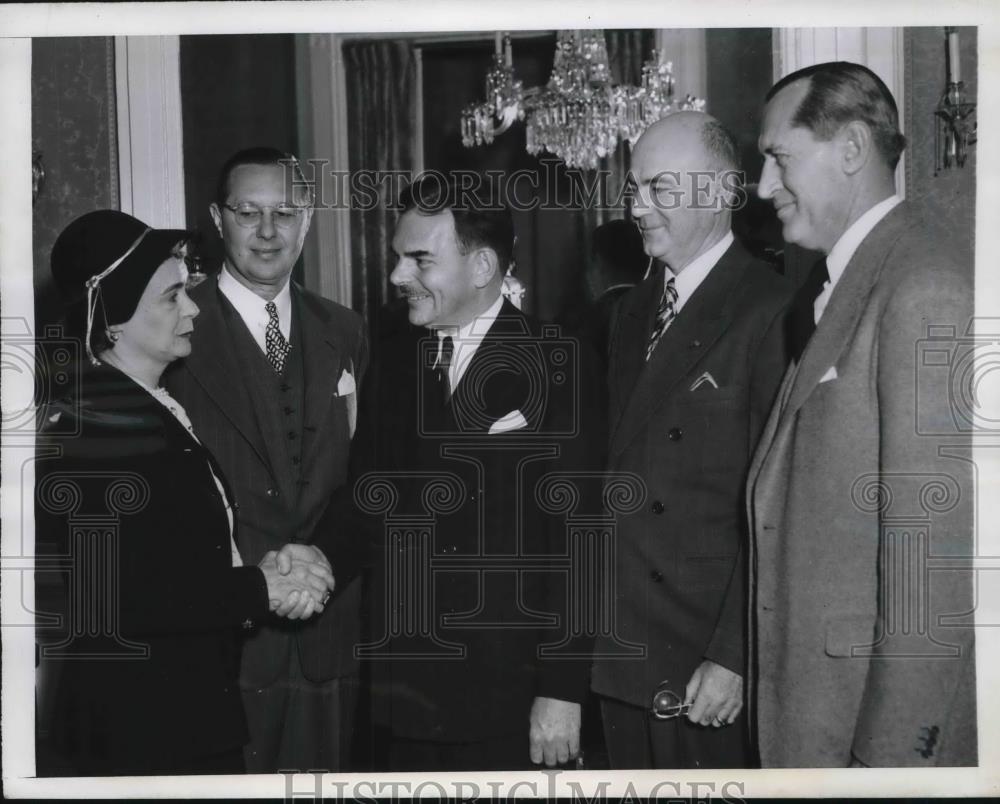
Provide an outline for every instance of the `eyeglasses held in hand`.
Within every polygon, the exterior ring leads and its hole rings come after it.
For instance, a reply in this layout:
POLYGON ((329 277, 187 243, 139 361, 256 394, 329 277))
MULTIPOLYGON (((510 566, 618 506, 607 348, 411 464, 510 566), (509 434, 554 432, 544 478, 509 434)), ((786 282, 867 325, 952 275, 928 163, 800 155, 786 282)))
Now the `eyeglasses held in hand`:
POLYGON ((661 684, 655 692, 652 701, 651 712, 655 718, 662 720, 675 718, 685 714, 690 710, 691 704, 684 703, 678 695, 661 684))
POLYGON ((247 228, 256 228, 261 222, 266 211, 270 211, 272 223, 279 228, 290 228, 300 220, 305 208, 292 205, 284 205, 260 207, 246 202, 235 206, 228 204, 223 204, 224 207, 232 212, 238 225, 247 228))

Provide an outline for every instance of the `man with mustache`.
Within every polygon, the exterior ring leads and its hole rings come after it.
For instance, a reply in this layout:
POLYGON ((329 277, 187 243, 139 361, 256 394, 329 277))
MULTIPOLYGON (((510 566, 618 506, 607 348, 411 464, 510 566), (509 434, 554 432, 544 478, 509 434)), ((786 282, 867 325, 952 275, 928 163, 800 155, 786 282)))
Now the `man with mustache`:
POLYGON ((768 265, 752 258, 731 233, 731 211, 742 195, 736 144, 716 119, 699 112, 679 112, 655 123, 642 134, 632 153, 633 216, 641 232, 646 253, 661 262, 659 269, 623 297, 611 326, 609 374, 609 471, 634 473, 645 483, 647 498, 641 509, 619 520, 615 594, 616 632, 596 642, 592 686, 600 696, 605 735, 612 768, 746 768, 751 762, 742 710, 745 645, 744 485, 746 469, 785 366, 784 311, 792 291, 768 265), (656 715, 650 710, 656 693, 668 705, 656 715))
POLYGON ((749 701, 756 711, 762 765, 772 767, 975 765, 977 752, 972 577, 965 567, 974 555, 971 444, 955 405, 967 388, 952 384, 951 365, 960 357, 973 314, 971 265, 960 266, 895 190, 894 172, 905 144, 894 99, 884 83, 864 65, 836 62, 807 67, 782 79, 768 93, 759 146, 765 162, 758 193, 775 204, 785 240, 822 253, 791 308, 794 364, 790 365, 751 467, 748 494, 752 531, 752 618, 756 673, 749 701), (948 572, 932 566, 944 558, 948 572))
MULTIPOLYGON (((555 505, 548 483, 561 478, 569 485, 591 482, 584 506, 600 504, 604 412, 596 388, 596 356, 517 310, 501 293, 503 278, 512 258, 514 231, 510 210, 486 206, 435 174, 416 181, 404 191, 392 246, 397 261, 389 279, 407 301, 409 322, 419 328, 382 344, 366 383, 362 415, 352 453, 353 503, 369 512, 368 523, 351 523, 387 546, 381 562, 376 562, 373 620, 384 638, 361 650, 371 660, 375 723, 388 735, 386 769, 393 771, 466 771, 513 770, 567 762, 578 755, 581 709, 588 688, 589 640, 571 629, 569 597, 566 560, 556 569, 551 562, 570 553, 567 512, 555 505)), ((334 545, 329 553, 338 579, 350 573, 351 559, 334 545)), ((333 519, 345 522, 351 513, 338 513, 333 519)))
MULTIPOLYGON (((367 345, 360 316, 289 281, 313 215, 310 194, 294 156, 265 146, 235 153, 223 166, 210 212, 223 242, 225 258, 218 277, 199 285, 195 298, 201 312, 190 355, 166 378, 171 392, 186 409, 200 437, 221 465, 235 498, 238 546, 244 561, 257 563, 266 552, 294 543, 281 552, 284 560, 327 562, 324 553, 310 544, 333 491, 345 482, 356 408, 355 391, 367 364, 367 345)), ((251 736, 245 752, 248 773, 274 773, 284 769, 344 771, 348 760, 358 682, 358 665, 352 650, 360 637, 358 584, 339 589, 323 615, 293 626, 268 621, 247 634, 239 678, 251 736)), ((302 600, 299 604, 309 612, 316 601, 302 600)))

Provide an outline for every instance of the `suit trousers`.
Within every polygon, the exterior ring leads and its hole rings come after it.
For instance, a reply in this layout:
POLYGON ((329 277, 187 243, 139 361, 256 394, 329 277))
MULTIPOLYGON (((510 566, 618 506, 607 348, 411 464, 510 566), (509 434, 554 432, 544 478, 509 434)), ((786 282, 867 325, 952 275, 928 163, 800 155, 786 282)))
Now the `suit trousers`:
POLYGON ((465 743, 451 743, 391 737, 388 746, 388 770, 394 772, 461 772, 484 771, 525 770, 535 767, 530 760, 527 727, 521 734, 465 743))
POLYGON ((600 700, 606 745, 612 769, 714 769, 751 767, 750 754, 745 726, 745 719, 742 714, 730 725, 718 728, 693 724, 685 716, 664 720, 655 719, 649 710, 610 698, 601 696, 600 700))
POLYGON ((313 682, 303 677, 297 651, 293 648, 290 653, 288 673, 267 687, 241 687, 251 740, 244 748, 247 773, 273 773, 289 770, 300 772, 319 770, 334 772, 348 770, 358 691, 358 679, 354 676, 339 677, 325 682, 313 682))

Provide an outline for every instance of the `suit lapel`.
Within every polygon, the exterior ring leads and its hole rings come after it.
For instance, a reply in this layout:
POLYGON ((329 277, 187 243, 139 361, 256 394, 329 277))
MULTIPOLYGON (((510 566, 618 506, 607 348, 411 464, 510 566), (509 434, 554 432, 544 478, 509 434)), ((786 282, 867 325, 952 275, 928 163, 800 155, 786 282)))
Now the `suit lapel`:
POLYGON ((336 392, 342 369, 346 368, 354 375, 357 368, 353 366, 341 366, 342 358, 335 334, 322 307, 303 293, 297 285, 292 284, 293 301, 298 315, 304 376, 304 422, 316 422, 317 430, 306 438, 303 453, 303 462, 323 441, 326 429, 332 425, 332 417, 328 415, 332 398, 336 392))
MULTIPOLYGON (((640 431, 682 378, 686 376, 725 331, 732 320, 733 292, 746 269, 747 253, 735 242, 726 252, 686 303, 661 339, 649 361, 644 360, 648 329, 641 337, 635 332, 631 341, 621 340, 625 349, 634 351, 642 363, 632 394, 612 435, 611 452, 619 454, 640 431)), ((638 329, 634 323, 629 329, 638 329)), ((639 318, 644 317, 640 309, 639 318)), ((651 326, 651 318, 646 323, 651 326)))
POLYGON ((214 279, 206 283, 205 291, 195 297, 200 310, 192 337, 192 352, 184 361, 184 366, 214 401, 265 464, 269 465, 267 453, 246 388, 236 369, 238 362, 231 359, 232 345, 231 336, 223 316, 217 283, 214 279))
POLYGON ((910 225, 905 202, 892 210, 869 234, 855 252, 835 288, 821 319, 801 358, 782 416, 783 421, 791 418, 816 387, 823 376, 837 361, 849 342, 880 273, 886 255, 892 246, 910 225))
MULTIPOLYGON (((447 412, 449 420, 458 426, 457 417, 461 420, 460 429, 469 433, 470 428, 487 432, 498 418, 520 408, 525 400, 524 385, 525 377, 519 373, 508 382, 487 382, 503 365, 510 369, 524 368, 511 353, 511 348, 519 339, 523 341, 530 335, 523 314, 505 299, 497 316, 479 344, 454 391, 447 412), (471 377, 481 386, 476 394, 471 377), (487 389, 489 398, 482 398, 482 391, 487 389)), ((522 415, 529 417, 532 411, 523 410, 522 415)))
POLYGON ((612 425, 618 424, 641 374, 646 366, 645 351, 662 293, 664 269, 662 267, 629 294, 623 302, 611 366, 612 415, 618 413, 618 418, 612 421, 612 425))

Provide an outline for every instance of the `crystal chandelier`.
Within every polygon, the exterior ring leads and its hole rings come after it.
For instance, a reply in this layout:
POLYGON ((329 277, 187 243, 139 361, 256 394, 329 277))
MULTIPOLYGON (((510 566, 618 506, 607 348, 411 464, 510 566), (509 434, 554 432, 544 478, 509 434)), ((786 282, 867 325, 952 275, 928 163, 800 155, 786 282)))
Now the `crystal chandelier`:
POLYGON ((510 38, 498 33, 492 66, 486 77, 486 100, 463 110, 461 126, 463 146, 490 144, 495 136, 505 131, 517 120, 526 121, 526 149, 535 156, 545 150, 560 158, 570 167, 594 169, 601 159, 613 153, 622 138, 634 143, 649 124, 675 111, 688 109, 703 110, 705 102, 688 94, 680 103, 674 100, 674 81, 671 62, 662 61, 656 50, 642 68, 641 86, 612 84, 603 29, 588 31, 559 31, 552 73, 546 86, 526 89, 514 78, 510 38))

